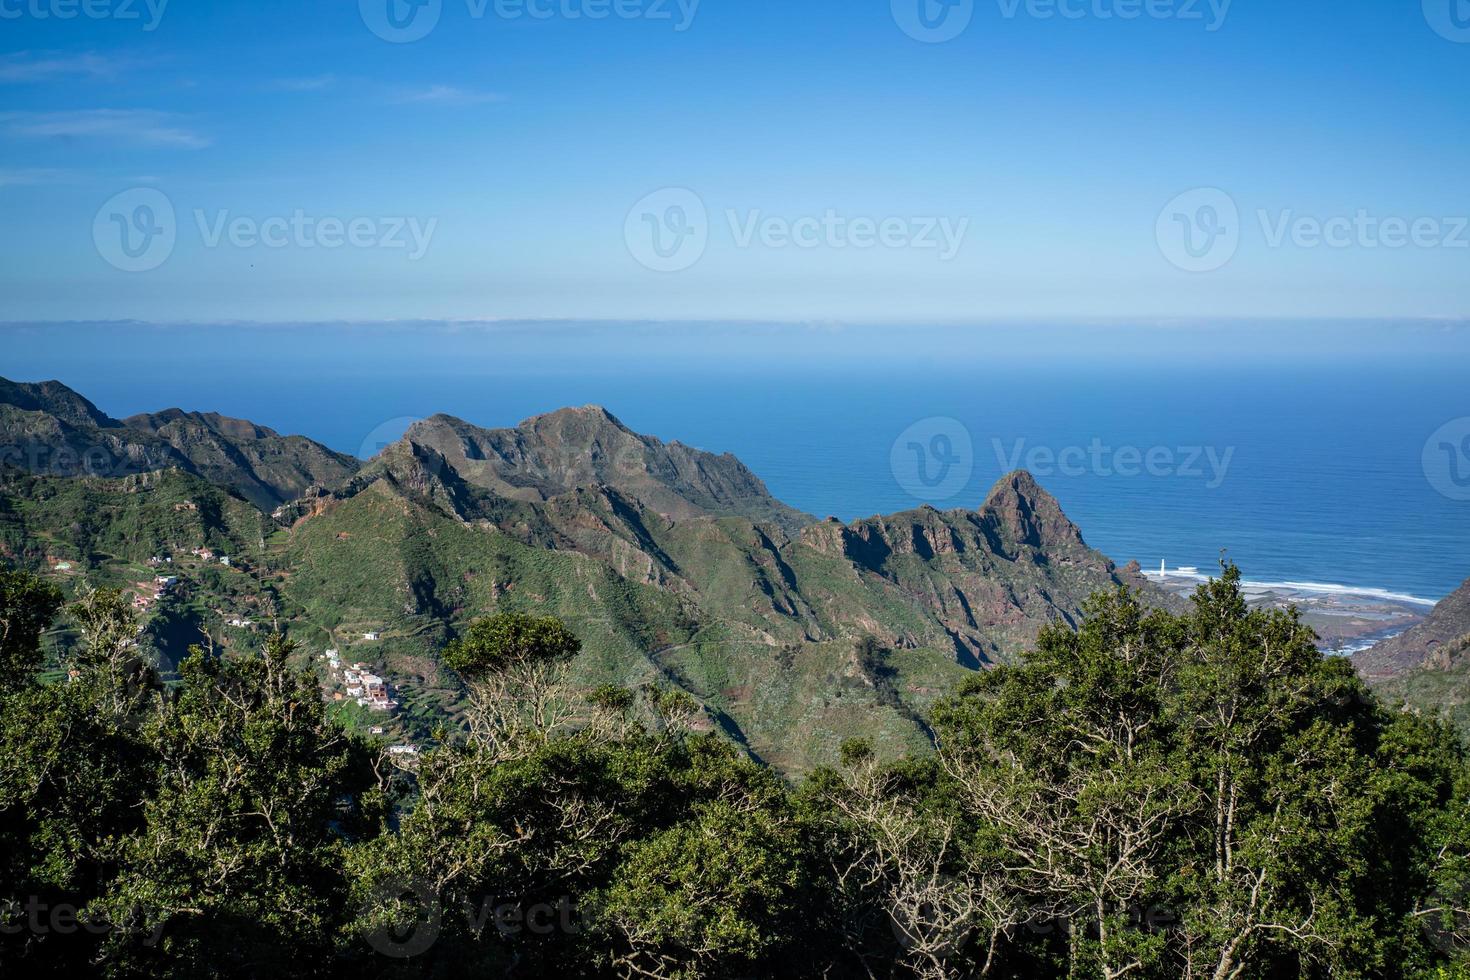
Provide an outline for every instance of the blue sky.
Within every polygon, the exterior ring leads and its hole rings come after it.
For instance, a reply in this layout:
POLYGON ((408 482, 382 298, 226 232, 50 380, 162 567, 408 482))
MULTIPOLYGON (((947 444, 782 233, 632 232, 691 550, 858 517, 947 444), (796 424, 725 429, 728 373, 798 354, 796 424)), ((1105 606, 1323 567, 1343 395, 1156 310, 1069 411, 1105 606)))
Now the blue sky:
POLYGON ((398 44, 378 36, 391 3, 410 30, 423 26, 405 0, 282 1, 84 0, 0 0, 0 320, 292 321, 424 318, 737 319, 904 323, 1100 317, 1464 317, 1470 314, 1470 205, 1465 166, 1470 144, 1470 1, 1328 3, 1321 0, 974 0, 972 10, 912 0, 438 0, 437 21, 422 39, 398 44), (948 40, 910 36, 919 3, 948 40))

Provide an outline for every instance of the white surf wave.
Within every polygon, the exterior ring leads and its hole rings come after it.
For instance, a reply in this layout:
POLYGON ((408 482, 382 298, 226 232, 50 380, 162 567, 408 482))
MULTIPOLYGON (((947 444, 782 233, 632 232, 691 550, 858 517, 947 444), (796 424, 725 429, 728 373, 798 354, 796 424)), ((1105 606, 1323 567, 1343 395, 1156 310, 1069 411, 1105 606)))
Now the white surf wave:
MULTIPOLYGON (((1337 595, 1380 599, 1430 607, 1437 604, 1438 600, 1380 588, 1353 586, 1331 583, 1291 581, 1263 581, 1242 579, 1241 584, 1243 591, 1275 591, 1286 590, 1321 595, 1337 595)), ((1163 579, 1183 579, 1203 582, 1213 577, 1200 572, 1186 572, 1172 569, 1163 574, 1163 579)), ((1160 579, 1160 571, 1143 571, 1148 578, 1160 579)))

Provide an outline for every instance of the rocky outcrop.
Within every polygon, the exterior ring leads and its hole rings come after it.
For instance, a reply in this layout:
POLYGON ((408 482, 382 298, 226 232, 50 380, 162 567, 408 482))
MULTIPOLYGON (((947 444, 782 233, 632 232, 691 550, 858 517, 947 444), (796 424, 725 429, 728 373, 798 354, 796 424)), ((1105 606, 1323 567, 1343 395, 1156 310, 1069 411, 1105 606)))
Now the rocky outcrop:
POLYGON ((1452 594, 1437 604, 1424 621, 1406 631, 1354 656, 1353 660, 1361 674, 1369 680, 1380 680, 1394 677, 1419 668, 1446 671, 1465 666, 1460 661, 1470 649, 1470 579, 1452 594))
MULTIPOLYGON (((1098 590, 1125 586, 1143 590, 1150 601, 1167 607, 1175 600, 1150 586, 1136 568, 1120 570, 1110 559, 1087 546, 1079 530, 1064 514, 1058 502, 1027 473, 1019 470, 1000 479, 978 510, 939 511, 931 507, 844 524, 830 519, 802 530, 800 544, 827 557, 848 561, 871 592, 893 591, 921 608, 941 632, 921 630, 868 629, 882 641, 899 647, 949 643, 961 662, 974 666, 1013 654, 1035 639, 1036 632, 1049 621, 1077 622, 1086 598, 1098 590)), ((860 597, 827 594, 812 603, 835 620, 853 614, 860 597)), ((889 597, 872 594, 867 605, 883 609, 889 597)))

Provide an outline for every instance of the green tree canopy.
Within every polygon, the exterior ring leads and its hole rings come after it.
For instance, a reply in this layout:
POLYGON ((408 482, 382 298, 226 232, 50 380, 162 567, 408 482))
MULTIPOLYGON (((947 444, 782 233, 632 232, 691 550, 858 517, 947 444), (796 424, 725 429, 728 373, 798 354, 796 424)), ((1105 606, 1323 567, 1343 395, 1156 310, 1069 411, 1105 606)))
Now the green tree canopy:
POLYGON ((444 663, 462 675, 474 677, 501 672, 513 667, 562 662, 574 657, 581 649, 580 640, 558 620, 552 617, 538 617, 516 613, 500 613, 473 623, 462 637, 449 645, 443 653, 444 663))
POLYGON ((42 663, 40 636, 50 625, 63 600, 59 590, 28 573, 0 570, 0 688, 14 688, 30 682, 42 663))

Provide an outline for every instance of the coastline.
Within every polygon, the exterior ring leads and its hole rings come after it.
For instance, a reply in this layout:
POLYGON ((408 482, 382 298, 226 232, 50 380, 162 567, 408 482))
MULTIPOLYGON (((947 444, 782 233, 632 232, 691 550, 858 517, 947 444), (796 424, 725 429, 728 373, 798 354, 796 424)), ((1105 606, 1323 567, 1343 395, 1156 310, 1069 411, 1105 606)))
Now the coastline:
MULTIPOLYGON (((1302 619, 1315 630, 1319 638, 1319 648, 1334 655, 1349 656, 1365 650, 1422 622, 1438 600, 1380 588, 1351 586, 1332 583, 1242 580, 1242 591, 1252 608, 1297 609, 1302 619)), ((1147 580, 1186 598, 1198 585, 1212 578, 1191 567, 1141 572, 1147 580)))

